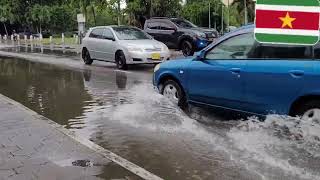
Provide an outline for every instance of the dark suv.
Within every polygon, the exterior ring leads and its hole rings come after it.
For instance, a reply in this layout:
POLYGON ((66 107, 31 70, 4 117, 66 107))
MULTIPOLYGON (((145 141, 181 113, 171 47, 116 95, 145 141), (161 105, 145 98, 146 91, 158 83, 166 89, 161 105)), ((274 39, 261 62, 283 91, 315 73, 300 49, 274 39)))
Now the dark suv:
POLYGON ((184 56, 192 56, 196 50, 198 51, 204 48, 212 42, 218 37, 218 33, 216 30, 197 27, 197 26, 186 20, 177 18, 163 18, 157 17, 159 18, 153 18, 149 19, 145 22, 144 29, 147 33, 154 37, 155 39, 164 43, 171 49, 175 49, 182 50, 184 56))

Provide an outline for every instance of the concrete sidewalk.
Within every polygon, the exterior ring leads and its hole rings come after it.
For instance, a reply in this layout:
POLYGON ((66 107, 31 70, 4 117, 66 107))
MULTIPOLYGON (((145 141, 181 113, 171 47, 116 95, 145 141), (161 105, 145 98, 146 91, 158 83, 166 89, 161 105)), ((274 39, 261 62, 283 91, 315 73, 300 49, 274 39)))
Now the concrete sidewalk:
MULTIPOLYGON (((33 44, 33 48, 35 48, 42 49, 40 48, 51 50, 66 51, 73 52, 79 54, 81 54, 82 46, 80 45, 43 45, 39 43, 35 42, 33 44)), ((2 41, 4 40, 0 41, 0 48, 17 47, 17 46, 24 47, 26 46, 31 47, 31 44, 29 43, 19 42, 21 43, 15 42, 13 42, 9 40, 7 41, 2 41)), ((170 49, 171 55, 170 59, 183 59, 185 58, 182 53, 181 51, 171 50, 170 49)))
POLYGON ((37 179, 44 180, 98 179, 122 179, 126 180, 147 179, 162 179, 145 170, 104 149, 88 140, 84 140, 76 136, 71 132, 65 129, 53 122, 40 115, 39 115, 18 103, 0 94, 0 180, 12 179, 19 180, 33 180, 37 179))

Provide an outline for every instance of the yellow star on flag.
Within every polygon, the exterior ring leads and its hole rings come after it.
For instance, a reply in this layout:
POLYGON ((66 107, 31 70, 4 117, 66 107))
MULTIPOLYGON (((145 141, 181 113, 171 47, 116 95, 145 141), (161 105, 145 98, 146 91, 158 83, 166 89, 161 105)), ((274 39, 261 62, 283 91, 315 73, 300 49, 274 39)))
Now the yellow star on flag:
POLYGON ((292 22, 296 20, 296 18, 291 18, 289 14, 289 13, 288 11, 285 17, 279 17, 279 19, 283 22, 282 27, 283 28, 287 26, 291 28, 293 28, 292 23, 292 22))

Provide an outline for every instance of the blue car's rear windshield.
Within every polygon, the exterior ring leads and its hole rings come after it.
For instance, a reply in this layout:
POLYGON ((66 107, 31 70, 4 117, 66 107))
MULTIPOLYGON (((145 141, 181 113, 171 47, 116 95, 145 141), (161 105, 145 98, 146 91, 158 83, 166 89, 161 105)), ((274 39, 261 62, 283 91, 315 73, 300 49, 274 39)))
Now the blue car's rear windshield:
POLYGON ((118 38, 118 39, 123 40, 137 40, 152 39, 149 36, 142 31, 136 28, 122 27, 113 27, 113 29, 115 33, 118 38))

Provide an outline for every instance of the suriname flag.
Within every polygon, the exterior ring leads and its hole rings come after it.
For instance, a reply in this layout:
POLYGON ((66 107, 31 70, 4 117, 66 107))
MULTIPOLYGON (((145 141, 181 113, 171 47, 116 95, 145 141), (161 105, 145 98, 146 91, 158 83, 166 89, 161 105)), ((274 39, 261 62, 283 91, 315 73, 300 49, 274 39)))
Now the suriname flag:
POLYGON ((286 44, 309 45, 315 45, 319 40, 319 20, 320 6, 318 0, 257 0, 256 9, 256 18, 255 37, 258 42, 265 43, 286 44))

